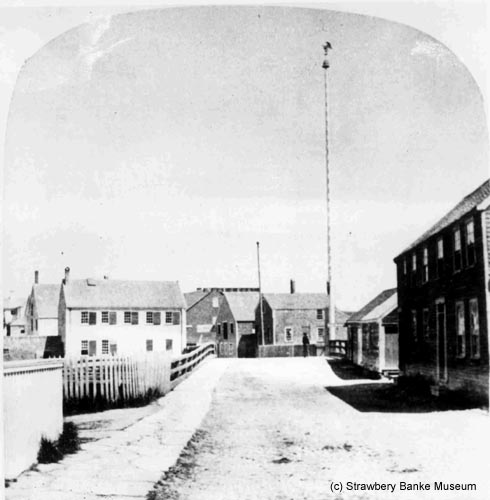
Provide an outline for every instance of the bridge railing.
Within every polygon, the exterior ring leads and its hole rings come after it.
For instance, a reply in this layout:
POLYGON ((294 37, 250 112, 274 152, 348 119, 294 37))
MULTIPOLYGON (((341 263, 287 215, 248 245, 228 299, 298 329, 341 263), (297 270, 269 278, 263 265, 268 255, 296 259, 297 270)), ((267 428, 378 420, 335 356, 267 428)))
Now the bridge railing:
POLYGON ((207 343, 198 347, 191 352, 172 359, 170 373, 170 388, 172 389, 183 380, 203 361, 209 356, 216 356, 216 345, 213 343, 207 343))
POLYGON ((347 340, 329 340, 329 354, 331 355, 344 356, 344 358, 347 354, 348 342, 347 340))

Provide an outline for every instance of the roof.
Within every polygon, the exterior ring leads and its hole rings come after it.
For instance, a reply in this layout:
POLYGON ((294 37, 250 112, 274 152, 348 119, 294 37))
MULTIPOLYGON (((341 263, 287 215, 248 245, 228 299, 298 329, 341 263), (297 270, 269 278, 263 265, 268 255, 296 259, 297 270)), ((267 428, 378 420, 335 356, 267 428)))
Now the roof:
POLYGON ((200 290, 196 291, 185 293, 184 294, 187 306, 187 310, 191 308, 211 292, 208 292, 200 290))
POLYGON ((397 289, 395 288, 385 290, 379 294, 362 308, 347 319, 347 323, 375 321, 392 312, 397 306, 397 289))
POLYGON ((264 294, 264 298, 268 303, 272 309, 285 309, 289 310, 308 309, 324 309, 328 307, 329 303, 328 295, 325 293, 269 293, 264 294))
POLYGON ((430 237, 436 234, 443 229, 447 227, 477 207, 481 203, 490 197, 490 179, 487 180, 474 191, 463 198, 457 205, 421 236, 410 245, 402 252, 397 256, 399 256, 415 247, 430 237))
POLYGON ((144 281, 129 281, 84 279, 86 280, 70 280, 64 286, 65 300, 67 308, 81 308, 96 307, 119 308, 185 308, 186 304, 178 282, 144 281))
POLYGON ((224 296, 228 303, 232 313, 236 321, 255 321, 255 310, 259 302, 259 292, 224 292, 224 296))
POLYGON ((8 297, 3 299, 3 309, 6 310, 10 310, 25 306, 25 299, 18 298, 12 297, 8 297))
POLYGON ((60 290, 60 284, 34 284, 32 289, 36 305, 37 313, 39 318, 58 318, 58 309, 60 290))

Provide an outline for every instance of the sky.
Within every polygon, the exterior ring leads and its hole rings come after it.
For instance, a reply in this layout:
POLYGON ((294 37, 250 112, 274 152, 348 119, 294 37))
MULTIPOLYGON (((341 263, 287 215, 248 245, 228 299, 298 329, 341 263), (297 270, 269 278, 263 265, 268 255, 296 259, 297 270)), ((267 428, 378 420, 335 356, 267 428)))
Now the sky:
MULTIPOLYGON (((27 295, 37 268, 42 282, 59 282, 67 265, 75 278, 110 276, 114 279, 179 280, 184 291, 206 286, 257 286, 256 242, 260 240, 262 281, 264 292, 288 291, 290 279, 295 279, 297 292, 324 292, 326 277, 325 140, 322 44, 328 39, 332 45, 328 75, 329 144, 332 198, 333 279, 338 307, 356 311, 382 289, 397 286, 393 258, 458 201, 488 177, 488 132, 481 87, 486 97, 486 79, 481 42, 486 32, 483 4, 473 4, 461 12, 426 3, 427 19, 435 19, 434 31, 448 46, 413 28, 374 17, 330 10, 271 7, 204 7, 138 10, 124 15, 119 6, 3 9, 0 24, 0 93, 8 115, 4 148, 3 255, 3 294, 27 295), (463 31, 466 41, 453 41, 463 31), (472 74, 459 58, 467 58, 472 74)), ((352 4, 354 11, 381 15, 380 4, 352 4)), ((403 4, 411 21, 417 5, 403 4)), ((385 5, 388 18, 394 13, 385 5)))

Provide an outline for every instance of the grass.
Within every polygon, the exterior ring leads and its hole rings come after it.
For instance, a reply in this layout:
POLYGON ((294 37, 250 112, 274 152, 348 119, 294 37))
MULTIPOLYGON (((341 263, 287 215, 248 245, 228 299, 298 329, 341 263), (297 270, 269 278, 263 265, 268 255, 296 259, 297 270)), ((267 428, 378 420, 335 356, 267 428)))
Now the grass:
POLYGON ((158 389, 149 389, 145 395, 126 399, 121 398, 116 401, 110 401, 98 395, 94 398, 90 397, 67 399, 63 401, 63 415, 68 416, 89 413, 94 413, 114 409, 142 407, 149 404, 165 395, 158 389))
POLYGON ((46 464, 59 462, 65 455, 76 453, 80 448, 80 441, 76 425, 71 422, 65 422, 63 426, 63 430, 58 439, 55 441, 50 440, 42 436, 37 457, 38 463, 46 464))

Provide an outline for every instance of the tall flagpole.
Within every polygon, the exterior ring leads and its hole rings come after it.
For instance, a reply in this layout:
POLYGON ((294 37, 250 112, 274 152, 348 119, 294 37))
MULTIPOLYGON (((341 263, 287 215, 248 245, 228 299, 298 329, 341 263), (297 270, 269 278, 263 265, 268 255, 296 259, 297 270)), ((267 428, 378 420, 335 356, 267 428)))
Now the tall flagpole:
POLYGON ((327 73, 329 66, 328 55, 328 51, 332 49, 331 44, 327 41, 323 46, 325 58, 322 66, 324 70, 325 128, 325 158, 326 180, 326 197, 327 219, 327 292, 329 299, 328 330, 325 334, 324 339, 325 345, 324 352, 327 356, 329 352, 328 340, 334 340, 336 336, 335 325, 335 314, 334 291, 332 275, 332 262, 331 239, 331 203, 330 190, 331 186, 329 164, 328 116, 328 77, 327 73))

